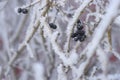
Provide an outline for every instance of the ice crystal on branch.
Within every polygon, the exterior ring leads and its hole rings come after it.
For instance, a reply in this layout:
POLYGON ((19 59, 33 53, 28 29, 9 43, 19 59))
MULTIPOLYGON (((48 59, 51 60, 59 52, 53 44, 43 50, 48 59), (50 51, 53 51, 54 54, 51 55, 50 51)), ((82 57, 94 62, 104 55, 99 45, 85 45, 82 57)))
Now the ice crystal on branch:
POLYGON ((96 79, 105 80, 116 80, 120 78, 120 70, 119 65, 120 61, 120 49, 119 51, 120 45, 119 35, 120 33, 119 28, 120 0, 34 0, 15 0, 13 1, 5 0, 5 2, 2 0, 0 3, 0 18, 1 16, 0 23, 0 61, 0 80, 17 80, 15 79, 24 80, 81 80, 98 80, 96 79), (20 14, 18 16, 15 12, 14 9, 20 14))

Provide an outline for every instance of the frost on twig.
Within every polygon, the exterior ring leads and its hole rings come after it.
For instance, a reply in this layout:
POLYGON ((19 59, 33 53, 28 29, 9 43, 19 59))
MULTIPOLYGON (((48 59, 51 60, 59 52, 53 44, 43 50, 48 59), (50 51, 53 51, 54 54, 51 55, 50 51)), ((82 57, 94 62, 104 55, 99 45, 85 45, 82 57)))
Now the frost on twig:
POLYGON ((34 54, 32 50, 32 49, 28 43, 25 43, 26 47, 30 57, 33 58, 35 58, 34 54))
POLYGON ((69 52, 70 42, 71 33, 72 33, 74 26, 77 20, 81 14, 82 12, 88 5, 92 0, 85 0, 82 4, 76 11, 73 17, 73 18, 68 24, 66 32, 67 36, 67 41, 65 45, 65 51, 68 52, 69 52))
POLYGON ((94 77, 97 70, 97 68, 98 67, 94 66, 90 76, 91 78, 94 77))
POLYGON ((55 53, 59 56, 62 61, 64 66, 69 67, 67 66, 71 66, 77 63, 78 59, 78 55, 77 54, 74 50, 72 51, 71 52, 70 56, 68 57, 66 57, 64 52, 60 49, 59 45, 56 43, 56 37, 58 36, 58 32, 54 32, 56 33, 53 33, 51 41, 53 49, 54 49, 55 53))
MULTIPOLYGON (((110 34, 106 36, 106 35, 109 31, 114 19, 118 16, 119 12, 119 8, 120 2, 119 0, 83 0, 36 0, 32 2, 21 7, 19 8, 24 8, 30 11, 28 12, 31 16, 24 15, 28 17, 29 18, 23 17, 18 25, 17 29, 10 28, 10 31, 6 32, 5 30, 1 30, 0 33, 0 50, 1 50, 1 46, 4 43, 6 49, 5 49, 1 51, 0 52, 1 57, 0 58, 0 64, 1 68, 0 73, 0 80, 1 76, 5 74, 5 78, 3 77, 2 76, 3 79, 11 78, 11 80, 15 80, 15 77, 20 79, 21 80, 25 79, 26 80, 30 78, 32 79, 39 80, 75 80, 94 80, 101 79, 99 80, 106 79, 114 79, 118 78, 119 74, 113 75, 109 75, 109 71, 107 71, 111 66, 107 65, 108 63, 109 58, 107 54, 106 53, 112 52, 119 60, 120 58, 119 52, 115 51, 112 49, 110 49, 111 47, 109 39, 109 35, 111 35, 111 32, 110 34), (77 32, 84 31, 83 33, 87 36, 86 37, 84 41, 72 41, 71 39, 71 35, 72 33, 76 33, 77 32), (78 18, 83 24, 83 28, 78 30, 78 18), (11 46, 15 46, 13 45, 18 46, 18 47, 16 51, 11 49, 11 46), (25 39, 21 34, 21 32, 25 33, 25 39), (22 41, 23 42, 18 45, 15 44, 20 41, 22 41), (17 72, 12 71, 13 68, 13 71, 15 66, 16 68, 17 72), (57 27, 51 27, 51 23, 57 27), (6 69, 6 64, 8 61, 7 70, 6 69), (10 39, 11 44, 9 44, 9 37, 10 39), (21 54, 22 51, 25 54, 21 54), (2 34, 2 40, 1 37, 1 32, 2 34), (25 27, 29 24, 27 28, 25 27), (1 61, 3 64, 1 66, 1 61), (17 74, 15 76, 14 73, 16 73, 17 74), (12 74, 7 74, 7 73, 11 73, 12 74), (18 36, 22 36, 22 38, 20 37, 18 36), (22 50, 26 50, 25 52, 22 50), (8 53, 8 55, 5 54, 8 53), (4 66, 5 63, 5 68, 4 66)), ((73 39, 82 37, 82 36, 79 32, 78 34, 76 34, 80 36, 75 36, 73 39)), ((0 20, 3 24, 5 24, 2 20, 0 20)), ((7 30, 6 24, 1 26, 5 26, 7 30)), ((7 19, 6 22, 10 22, 7 19)), ((1 19, 5 16, 1 17, 1 19)), ((118 20, 117 25, 119 22, 118 20)))
POLYGON ((60 64, 57 69, 58 75, 58 79, 56 80, 67 80, 67 77, 62 64, 60 64))
POLYGON ((23 51, 25 49, 26 45, 25 43, 29 43, 29 42, 32 38, 37 29, 38 29, 39 25, 39 23, 41 22, 37 21, 34 27, 36 28, 32 28, 30 34, 27 35, 25 39, 25 42, 21 43, 21 44, 18 48, 18 49, 10 60, 9 63, 10 66, 18 56, 19 54, 20 56, 21 51, 23 51))
POLYGON ((115 56, 120 60, 120 54, 116 51, 113 49, 112 52, 114 55, 115 56))
MULTIPOLYGON (((112 75, 110 74, 107 76, 107 80, 117 80, 118 80, 120 76, 120 74, 116 74, 112 75)), ((106 80, 106 79, 102 78, 105 76, 103 75, 100 75, 96 76, 89 78, 86 79, 90 80, 106 80)))
MULTIPOLYGON (((37 19, 34 24, 33 24, 28 27, 29 29, 27 31, 25 39, 21 45, 19 46, 17 51, 15 55, 14 54, 12 58, 9 62, 9 64, 10 66, 13 62, 18 56, 21 52, 21 50, 22 52, 25 47, 26 47, 25 43, 29 43, 35 33, 38 29, 40 25, 40 23, 39 19, 37 19)), ((46 13, 48 9, 49 8, 45 8, 44 12, 42 13, 43 17, 46 13)))
POLYGON ((104 75, 107 76, 107 69, 108 61, 106 53, 100 48, 102 47, 98 47, 96 53, 97 51, 96 55, 97 54, 99 62, 100 62, 102 70, 104 75))
POLYGON ((46 80, 45 77, 44 68, 42 64, 40 63, 35 63, 33 66, 33 70, 35 78, 35 80, 46 80))
POLYGON ((112 1, 107 8, 106 13, 104 16, 104 17, 98 25, 98 26, 95 31, 92 41, 88 44, 85 50, 86 50, 86 53, 81 54, 80 57, 82 55, 86 55, 87 58, 86 61, 81 64, 79 69, 80 73, 78 75, 79 77, 82 76, 83 72, 84 74, 84 71, 88 64, 91 58, 94 54, 95 51, 98 46, 98 45, 103 37, 108 28, 112 21, 116 18, 118 9, 119 9, 120 1, 118 0, 114 1, 112 1), (112 9, 114 12, 111 12, 112 9), (109 17, 110 16, 112 17, 109 17))
POLYGON ((10 43, 13 43, 15 41, 17 41, 15 40, 19 38, 18 37, 21 32, 23 28, 25 23, 28 16, 29 15, 26 15, 22 16, 22 18, 19 22, 17 30, 16 29, 13 35, 10 39, 10 43))

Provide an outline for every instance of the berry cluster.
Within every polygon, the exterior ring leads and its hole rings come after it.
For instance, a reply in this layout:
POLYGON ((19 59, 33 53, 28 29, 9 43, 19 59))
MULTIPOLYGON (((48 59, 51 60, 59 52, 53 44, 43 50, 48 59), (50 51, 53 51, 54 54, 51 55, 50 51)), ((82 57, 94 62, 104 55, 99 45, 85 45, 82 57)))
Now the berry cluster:
POLYGON ((85 32, 83 29, 83 25, 79 19, 77 22, 77 31, 74 33, 72 33, 71 37, 74 38, 75 42, 76 41, 80 40, 78 41, 83 42, 84 41, 86 37, 85 32))
POLYGON ((55 29, 58 27, 53 23, 49 23, 50 28, 55 29))
POLYGON ((28 13, 28 9, 22 8, 18 8, 17 12, 20 13, 27 14, 28 13))

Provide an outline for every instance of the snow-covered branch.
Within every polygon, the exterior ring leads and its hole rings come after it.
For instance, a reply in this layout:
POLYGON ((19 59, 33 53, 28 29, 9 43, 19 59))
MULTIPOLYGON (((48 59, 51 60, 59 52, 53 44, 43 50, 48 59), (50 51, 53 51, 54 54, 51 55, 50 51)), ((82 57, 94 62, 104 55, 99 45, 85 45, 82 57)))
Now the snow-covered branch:
POLYGON ((80 4, 80 6, 76 11, 73 17, 73 18, 68 24, 66 32, 67 36, 67 40, 65 46, 65 51, 68 52, 69 52, 70 42, 71 34, 73 30, 74 26, 77 21, 79 17, 82 13, 84 9, 88 6, 89 3, 93 1, 94 0, 85 0, 82 4, 81 6, 80 4))
POLYGON ((120 66, 119 62, 120 58, 120 42, 119 38, 120 30, 119 24, 120 4, 120 0, 34 0, 28 0, 30 1, 24 0, 17 0, 13 1, 7 0, 5 2, 0 0, 0 18, 1 16, 0 23, 0 79, 3 80, 17 80, 15 79, 22 80, 62 80, 95 80, 99 79, 102 80, 114 80, 120 78, 120 70, 119 66, 120 66))
POLYGON ((94 34, 93 37, 92 41, 88 44, 85 50, 86 50, 86 53, 81 54, 80 57, 82 55, 86 55, 87 58, 86 61, 81 64, 80 65, 79 71, 80 71, 78 79, 79 78, 81 77, 79 76, 83 76, 81 75, 85 72, 84 71, 88 64, 90 60, 95 53, 95 51, 103 37, 109 26, 116 17, 117 15, 120 3, 120 1, 118 0, 115 1, 113 0, 109 3, 111 4, 106 8, 107 10, 106 9, 106 14, 105 14, 103 19, 101 21, 96 29, 94 34), (83 68, 81 68, 82 65, 83 68))

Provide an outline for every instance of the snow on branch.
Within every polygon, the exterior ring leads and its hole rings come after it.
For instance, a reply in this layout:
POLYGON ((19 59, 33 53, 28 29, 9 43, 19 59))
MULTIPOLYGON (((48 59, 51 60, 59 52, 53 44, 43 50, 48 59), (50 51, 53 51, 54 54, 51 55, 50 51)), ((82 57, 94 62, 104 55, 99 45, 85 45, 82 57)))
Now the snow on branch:
POLYGON ((74 51, 76 50, 71 51, 71 54, 68 58, 63 51, 56 42, 56 40, 59 34, 58 32, 54 32, 51 38, 51 40, 52 46, 55 52, 60 58, 62 61, 64 66, 69 67, 67 66, 71 66, 77 63, 78 59, 78 56, 76 52, 74 51))
POLYGON ((89 3, 93 1, 94 0, 84 0, 84 1, 76 11, 73 17, 73 18, 68 24, 66 32, 67 36, 67 41, 65 45, 65 51, 68 52, 69 52, 70 40, 71 34, 73 30, 75 24, 77 20, 82 13, 84 9, 88 6, 89 3))
POLYGON ((116 74, 112 75, 110 73, 107 77, 107 79, 101 79, 105 76, 104 75, 100 75, 89 78, 86 79, 89 80, 118 80, 120 76, 120 74, 116 74))
POLYGON ((63 65, 61 63, 57 68, 58 75, 58 79, 56 80, 67 80, 67 77, 65 72, 63 68, 63 65))
POLYGON ((114 55, 115 56, 120 60, 120 55, 116 50, 112 50, 112 52, 114 55))
MULTIPOLYGON (((41 20, 37 19, 34 24, 31 25, 31 23, 29 27, 28 26, 29 30, 28 28, 25 39, 19 46, 17 51, 15 53, 17 54, 14 54, 8 63, 10 66, 12 64, 19 55, 21 52, 22 51, 25 49, 26 45, 25 43, 29 43, 32 38, 37 31, 40 26, 40 21, 41 20)), ((46 12, 47 14, 48 8, 45 8, 41 15, 44 16, 45 16, 46 12)), ((45 2, 48 3, 48 1, 45 2)), ((38 17, 40 17, 39 15, 38 17)))
POLYGON ((46 35, 47 37, 48 35, 48 38, 50 41, 52 45, 52 47, 55 52, 60 58, 63 62, 65 64, 67 60, 67 58, 66 58, 64 53, 57 43, 56 42, 57 38, 59 34, 59 32, 56 32, 52 33, 52 32, 49 27, 49 26, 45 21, 44 19, 43 23, 44 27, 44 31, 46 35))
MULTIPOLYGON (((32 28, 30 32, 29 33, 31 34, 28 34, 23 42, 23 43, 20 44, 17 51, 14 53, 17 53, 13 55, 8 64, 11 65, 21 52, 22 51, 25 49, 26 45, 25 43, 29 43, 29 42, 32 38, 38 28, 40 23, 38 19, 33 29, 32 28)), ((27 31, 27 33, 28 33, 28 32, 27 31)))
POLYGON ((97 51, 96 55, 97 54, 99 62, 100 62, 102 70, 104 75, 106 76, 107 72, 107 69, 108 61, 106 53, 104 52, 100 46, 98 47, 96 53, 97 51))
POLYGON ((44 76, 45 72, 44 74, 45 71, 44 70, 43 64, 39 63, 34 63, 33 65, 33 69, 35 80, 46 80, 45 78, 45 74, 44 76))
POLYGON ((106 7, 107 11, 106 9, 106 15, 105 13, 104 17, 98 25, 98 26, 95 31, 92 41, 88 44, 84 52, 85 52, 87 53, 83 53, 79 56, 86 55, 87 58, 86 61, 81 64, 80 64, 79 68, 80 66, 79 71, 81 73, 78 74, 78 78, 80 78, 84 72, 84 71, 88 64, 91 58, 95 53, 95 51, 99 44, 104 35, 107 30, 109 26, 116 17, 117 15, 120 3, 120 0, 115 0, 117 1, 112 0, 107 8, 106 7), (81 67, 82 65, 82 69, 81 67))
MULTIPOLYGON (((1 57, 0 58, 0 79, 4 79, 5 80, 9 78, 13 79, 12 80, 20 78, 20 80, 29 78, 37 80, 91 80, 95 80, 99 79, 102 80, 115 79, 119 79, 120 75, 118 74, 113 75, 109 75, 109 70, 107 73, 108 67, 112 67, 108 65, 109 55, 105 53, 112 52, 119 60, 120 58, 119 52, 109 49, 112 47, 109 43, 113 40, 112 38, 110 42, 108 39, 108 34, 106 38, 106 34, 110 31, 111 24, 114 22, 118 24, 120 22, 114 20, 120 20, 115 17, 118 17, 120 12, 120 0, 74 0, 36 0, 29 3, 18 8, 18 12, 18 13, 22 13, 19 10, 27 10, 22 19, 14 19, 20 23, 18 24, 15 22, 18 27, 15 29, 12 26, 10 30, 9 29, 7 30, 8 25, 6 27, 6 23, 11 24, 11 22, 9 23, 7 17, 3 16, 5 20, 0 20, 3 24, 1 28, 5 26, 7 31, 7 34, 5 30, 1 30, 0 33, 3 33, 2 34, 2 39, 0 34, 0 50, 2 49, 1 44, 4 48, 6 48, 1 51, 0 52, 1 57), (82 31, 85 36, 84 41, 80 40, 82 36, 82 31), (18 46, 17 50, 13 49, 13 50, 10 48, 14 46, 18 46), (79 24, 81 19, 79 19, 81 16, 84 21, 80 24, 79 24), (25 32, 25 35, 24 40, 22 35, 21 32, 25 32), (23 38, 23 42, 18 45, 16 43, 22 40, 23 38), (73 37, 70 35, 74 34, 78 36, 73 37), (21 52, 26 49, 26 50, 22 55, 21 53, 21 52), (63 21, 67 20, 68 24, 63 21), (71 41, 71 38, 75 39, 73 40, 75 41, 71 41), (78 37, 79 41, 75 40, 78 37), (83 27, 80 29, 79 25, 83 27), (25 54, 27 50, 28 55, 25 54), (7 35, 6 38, 3 35, 7 35), (87 34, 87 31, 91 31, 89 32, 87 34), (65 14, 66 15, 61 15, 61 14, 65 14), (28 25, 29 24, 28 28, 26 25, 28 25), (16 31, 13 32, 13 30, 16 30, 16 31), (66 39, 66 42, 63 41, 66 39), (24 55, 26 56, 28 57, 24 57, 24 55), (97 61, 94 60, 97 59, 97 61), (76 33, 79 32, 81 33, 76 33), (6 54, 1 54, 4 53, 6 54), (5 55, 8 54, 10 55, 5 55), (8 65, 5 64, 7 63, 8 65), (12 74, 7 74, 10 73, 12 74)), ((111 32, 110 35, 112 35, 111 32)), ((12 8, 7 8, 10 9, 12 8)), ((111 30, 113 29, 112 27, 111 30)))

